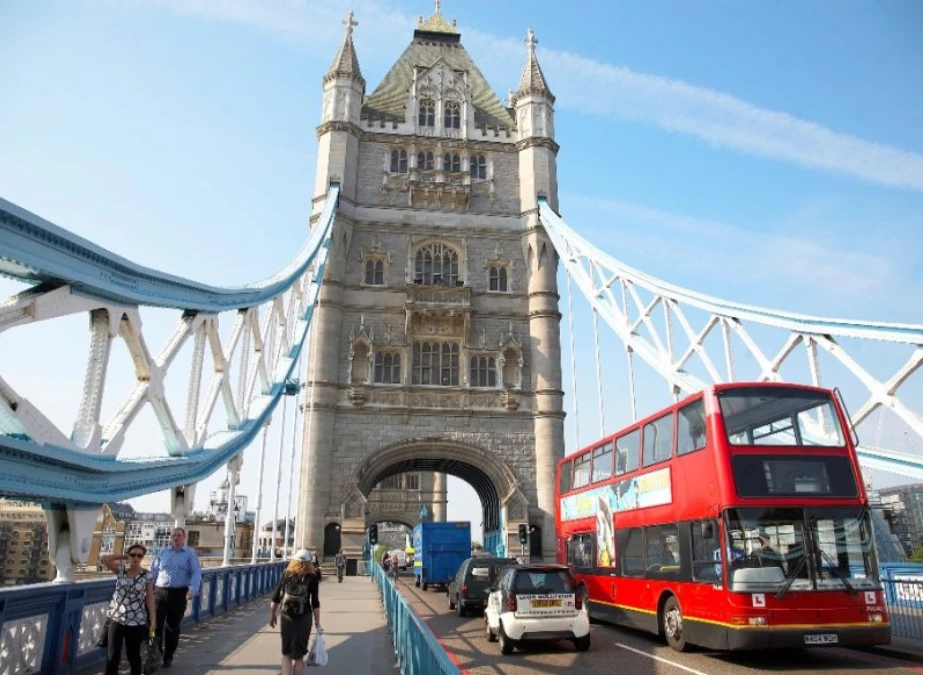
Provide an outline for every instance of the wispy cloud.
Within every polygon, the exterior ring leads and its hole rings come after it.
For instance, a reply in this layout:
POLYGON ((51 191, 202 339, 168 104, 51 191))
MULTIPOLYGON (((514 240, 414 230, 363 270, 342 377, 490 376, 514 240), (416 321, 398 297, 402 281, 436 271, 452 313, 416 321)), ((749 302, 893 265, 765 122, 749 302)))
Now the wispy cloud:
MULTIPOLYGON (((769 282, 779 285, 786 279, 799 280, 799 286, 838 296, 862 295, 868 297, 877 297, 898 285, 893 264, 887 257, 835 247, 831 238, 824 242, 796 236, 782 236, 773 232, 751 230, 721 222, 698 218, 637 204, 579 195, 563 195, 560 200, 572 212, 581 214, 581 222, 604 223, 593 231, 581 233, 601 248, 626 252, 619 258, 631 266, 648 268, 650 262, 659 262, 675 271, 679 279, 688 277, 733 279, 754 284, 769 282), (847 274, 845 270, 863 270, 863 274, 847 274)), ((664 280, 676 284, 677 278, 664 280)), ((728 297, 734 301, 742 298, 728 297)))
MULTIPOLYGON (((604 63, 566 51, 541 48, 540 61, 562 108, 651 125, 671 132, 691 135, 713 145, 814 169, 846 175, 869 182, 901 188, 921 190, 923 181, 923 157, 918 154, 834 131, 822 125, 783 112, 761 108, 723 92, 656 75, 636 72, 626 67, 604 63)), ((329 50, 340 38, 339 23, 347 10, 348 3, 301 0, 162 0, 162 5, 170 11, 254 26, 289 40, 295 38, 308 47, 329 50)), ((369 26, 373 44, 361 50, 378 58, 392 52, 392 35, 413 26, 415 18, 389 9, 376 2, 351 3, 362 22, 369 26)), ((520 65, 525 53, 520 39, 505 38, 466 28, 464 38, 477 61, 486 66, 486 75, 497 82, 499 63, 520 65)), ((512 72, 505 66, 505 81, 512 72)))

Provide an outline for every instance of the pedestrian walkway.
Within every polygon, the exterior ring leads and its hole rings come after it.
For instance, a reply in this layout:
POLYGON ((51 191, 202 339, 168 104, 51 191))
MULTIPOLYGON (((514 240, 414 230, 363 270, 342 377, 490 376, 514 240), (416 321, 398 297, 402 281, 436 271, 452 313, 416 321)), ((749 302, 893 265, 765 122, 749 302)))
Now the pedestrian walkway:
MULTIPOLYGON (((327 675, 343 675, 360 673, 378 675, 397 675, 398 669, 394 662, 394 653, 377 587, 368 577, 346 577, 340 585, 334 576, 324 578, 320 587, 321 613, 329 659, 328 665, 321 672, 327 675)), ((255 601, 185 631, 171 669, 162 672, 179 675, 273 675, 280 672, 280 641, 278 630, 269 628, 269 596, 263 600, 255 601)), ((101 667, 90 672, 103 672, 101 667)))

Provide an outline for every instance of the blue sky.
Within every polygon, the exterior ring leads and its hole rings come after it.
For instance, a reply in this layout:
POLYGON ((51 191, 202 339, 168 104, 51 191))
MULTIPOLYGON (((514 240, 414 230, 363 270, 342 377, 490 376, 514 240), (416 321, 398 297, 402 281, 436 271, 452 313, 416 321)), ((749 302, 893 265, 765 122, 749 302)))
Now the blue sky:
MULTIPOLYGON (((514 4, 447 0, 442 14, 456 19, 464 44, 500 97, 516 87, 525 54, 522 37, 531 26, 539 39, 538 55, 556 101, 560 202, 564 218, 590 241, 626 263, 681 286, 735 300, 818 315, 922 323, 922 8, 921 3, 845 1, 752 3, 608 2, 514 4)), ((46 1, 14 0, 0 4, 0 196, 142 264, 217 284, 238 284, 270 275, 291 257, 303 241, 313 181, 322 78, 343 36, 342 18, 350 8, 357 14, 355 44, 370 93, 409 42, 417 16, 433 12, 426 0, 354 3, 283 0, 46 1)), ((40 351, 28 368, 30 396, 55 409, 69 349, 37 330, 27 335, 33 345, 47 339, 62 364, 40 351)), ((15 337, 4 337, 11 349, 0 349, 0 372, 15 380, 15 337)), ((77 404, 61 402, 58 416, 67 429, 77 404)), ((607 427, 626 422, 618 414, 607 427)), ((162 508, 154 498, 144 508, 162 508)))

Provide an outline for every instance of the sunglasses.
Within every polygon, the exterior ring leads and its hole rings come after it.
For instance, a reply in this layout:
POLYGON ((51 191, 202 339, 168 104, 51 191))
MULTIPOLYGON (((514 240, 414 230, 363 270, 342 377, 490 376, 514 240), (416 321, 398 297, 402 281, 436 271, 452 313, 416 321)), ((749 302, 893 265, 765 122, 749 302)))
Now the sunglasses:
POLYGON ((138 558, 140 559, 144 557, 144 555, 143 554, 135 553, 131 553, 129 554, 128 554, 130 558, 138 558))

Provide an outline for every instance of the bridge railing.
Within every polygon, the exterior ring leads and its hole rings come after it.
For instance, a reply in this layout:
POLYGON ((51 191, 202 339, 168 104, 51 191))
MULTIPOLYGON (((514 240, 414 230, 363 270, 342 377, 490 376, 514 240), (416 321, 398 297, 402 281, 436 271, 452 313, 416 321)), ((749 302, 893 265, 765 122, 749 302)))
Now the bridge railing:
MULTIPOLYGON (((115 577, 83 581, 72 584, 37 584, 0 590, 0 673, 7 674, 79 672, 105 661, 105 650, 96 646, 106 620, 106 612, 114 589, 115 577)), ((287 562, 203 569, 201 594, 188 605, 184 625, 198 623, 260 597, 276 587, 287 562)))
POLYGON ((371 564, 367 567, 372 580, 379 588, 401 675, 459 675, 460 670, 452 661, 445 650, 439 643, 430 629, 409 606, 393 582, 389 579, 380 565, 371 564))
POLYGON ((916 578, 900 574, 886 576, 881 578, 889 616, 891 623, 891 634, 896 637, 900 637, 921 640, 923 636, 923 581, 921 577, 916 578))

